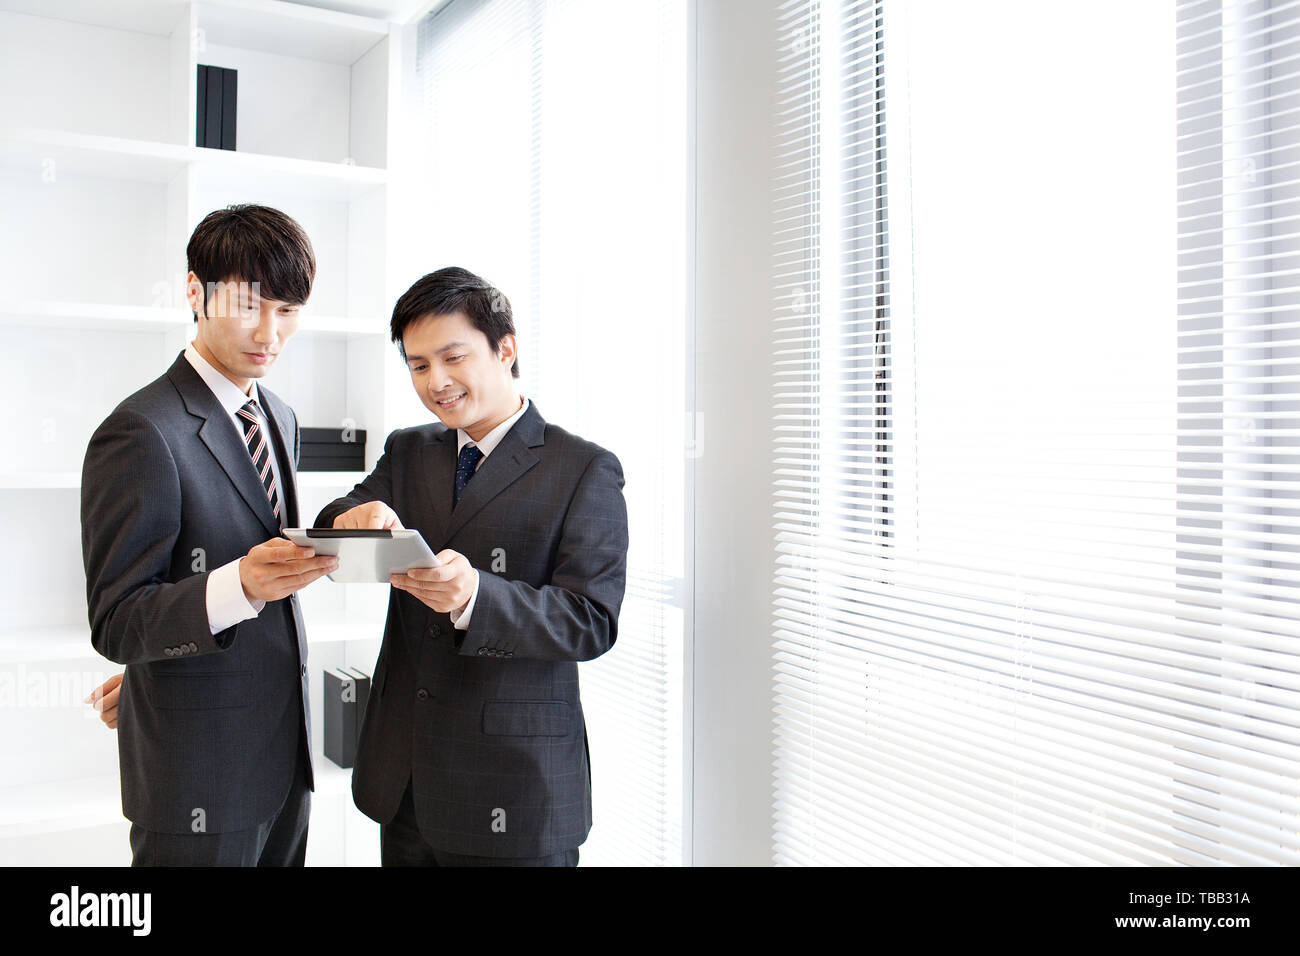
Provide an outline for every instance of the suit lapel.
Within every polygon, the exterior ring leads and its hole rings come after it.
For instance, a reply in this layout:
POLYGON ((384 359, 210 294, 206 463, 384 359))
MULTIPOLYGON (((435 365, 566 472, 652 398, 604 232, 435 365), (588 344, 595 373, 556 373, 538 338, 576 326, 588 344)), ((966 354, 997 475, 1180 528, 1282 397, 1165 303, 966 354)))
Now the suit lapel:
POLYGON ((431 532, 427 542, 435 552, 442 549, 438 544, 450 536, 445 532, 451 513, 451 502, 457 454, 456 430, 444 429, 422 447, 421 477, 432 519, 428 526, 431 532))
POLYGON ((254 468, 248 451, 234 423, 213 394, 182 354, 167 372, 190 414, 203 421, 197 433, 241 497, 266 528, 270 537, 279 536, 280 529, 271 508, 267 493, 254 468))
MULTIPOLYGON (((446 539, 450 540, 476 513, 538 463, 539 458, 533 448, 542 445, 545 424, 531 399, 529 408, 506 434, 491 454, 484 459, 450 514, 446 527, 446 539)), ((450 467, 443 483, 445 508, 449 508, 454 484, 454 469, 456 457, 456 440, 454 430, 450 442, 451 448, 450 467)))

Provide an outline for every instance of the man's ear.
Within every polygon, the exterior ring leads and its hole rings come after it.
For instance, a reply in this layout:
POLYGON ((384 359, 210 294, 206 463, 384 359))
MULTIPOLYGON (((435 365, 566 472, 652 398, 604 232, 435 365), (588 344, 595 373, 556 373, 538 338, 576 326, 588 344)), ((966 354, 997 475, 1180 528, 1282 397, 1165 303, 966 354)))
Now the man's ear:
POLYGON ((501 337, 497 344, 497 351, 498 357, 508 373, 517 356, 517 342, 515 334, 507 333, 501 337))
POLYGON ((201 316, 205 316, 205 301, 203 293, 203 284, 194 272, 190 271, 187 276, 186 283, 186 298, 196 319, 201 316))

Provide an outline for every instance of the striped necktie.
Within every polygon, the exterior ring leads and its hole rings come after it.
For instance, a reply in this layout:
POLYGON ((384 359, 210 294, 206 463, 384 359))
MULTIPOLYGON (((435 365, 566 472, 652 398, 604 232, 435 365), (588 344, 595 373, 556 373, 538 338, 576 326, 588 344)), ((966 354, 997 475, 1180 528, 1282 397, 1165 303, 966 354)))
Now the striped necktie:
POLYGON ((278 491, 271 462, 271 447, 265 430, 257 414, 257 404, 251 400, 236 412, 243 429, 245 442, 255 468, 266 490, 275 518, 280 519, 280 507, 278 491))

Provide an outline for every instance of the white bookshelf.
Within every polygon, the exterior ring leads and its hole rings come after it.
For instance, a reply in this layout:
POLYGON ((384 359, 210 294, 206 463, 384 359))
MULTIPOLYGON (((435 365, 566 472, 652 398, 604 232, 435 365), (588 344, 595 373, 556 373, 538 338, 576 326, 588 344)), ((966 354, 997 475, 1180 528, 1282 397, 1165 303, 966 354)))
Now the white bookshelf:
POLYGON ((320 472, 298 472, 298 485, 300 489, 327 489, 331 495, 330 500, 348 491, 356 484, 366 477, 366 473, 360 472, 343 472, 324 471, 320 472))
POLYGON ((27 491, 61 489, 79 489, 81 475, 77 472, 55 472, 34 471, 30 472, 20 472, 0 473, 0 491, 27 491))
MULTIPOLYGON (((0 490, 24 490, 79 489, 81 485, 81 474, 76 472, 32 471, 0 473, 0 490)), ((333 498, 347 491, 365 477, 365 472, 298 472, 297 482, 299 489, 328 489, 333 498)))
MULTIPOLYGON (((393 266, 411 254, 391 238, 404 212, 394 201, 389 157, 400 154, 401 124, 389 120, 405 108, 413 26, 276 0, 0 0, 0 200, 7 212, 0 236, 0 278, 10 293, 0 305, 0 374, 10 390, 0 416, 7 440, 0 458, 0 519, 27 548, 0 558, 0 680, 85 681, 121 671, 90 646, 79 525, 81 470, 89 435, 117 403, 164 372, 194 333, 184 290, 186 241, 204 214, 233 202, 275 205, 303 224, 318 255, 317 280, 300 328, 265 383, 294 407, 301 427, 353 426, 367 431, 366 468, 373 468, 391 429, 425 419, 387 335, 391 305, 414 277, 393 266), (237 151, 196 147, 197 66, 233 67, 239 74, 237 151)), ((0 709, 0 758, 16 770, 0 789, 0 860, 78 862, 76 846, 87 848, 86 863, 128 863, 113 736, 71 699, 56 706, 26 706, 21 698, 0 709)), ((382 633, 386 587, 318 582, 302 596, 308 631, 318 781, 309 862, 370 861, 370 825, 350 803, 348 773, 319 754, 321 671, 344 664, 372 670, 382 633)), ((300 519, 308 525, 322 506, 364 477, 364 472, 299 474, 300 519)))
POLYGON ((331 196, 347 202, 387 184, 387 170, 344 161, 332 162, 238 151, 230 151, 34 128, 9 128, 0 140, 0 163, 9 168, 106 179, 168 184, 184 173, 191 172, 198 183, 209 188, 257 189, 269 188, 290 194, 311 197, 331 196))
POLYGON ((44 301, 6 303, 0 306, 0 326, 49 329, 56 328, 107 331, 160 331, 187 332, 192 324, 192 314, 186 309, 140 306, 129 306, 95 303, 44 301))
POLYGON ((234 46, 285 56, 304 58, 341 66, 353 66, 380 41, 388 38, 389 28, 387 22, 357 15, 276 0, 221 0, 221 2, 201 2, 197 4, 199 25, 206 35, 206 42, 213 45, 234 46))
POLYGON ((91 645, 88 624, 73 624, 23 627, 0 631, 0 666, 11 666, 23 663, 37 663, 58 661, 87 663, 104 670, 106 674, 119 672, 121 667, 100 657, 91 645))
POLYGON ((56 178, 60 172, 97 178, 167 184, 184 172, 188 164, 195 160, 198 149, 174 144, 34 128, 10 128, 4 131, 2 145, 2 160, 5 166, 16 169, 50 170, 56 178), (55 161, 51 167, 47 160, 55 161))
POLYGON ((345 613, 342 618, 335 620, 320 620, 310 629, 309 642, 312 646, 339 645, 355 645, 354 652, 364 657, 367 648, 372 645, 375 652, 368 660, 361 663, 351 660, 346 662, 353 666, 359 666, 368 674, 372 669, 384 629, 385 615, 382 611, 376 614, 345 613))
POLYGON ((130 850, 125 845, 126 830, 130 824, 122 817, 119 778, 115 773, 68 778, 11 788, 0 788, 0 803, 6 811, 0 822, 0 845, 8 845, 9 840, 123 824, 122 865, 130 864, 130 850))
MULTIPOLYGON (((170 307, 128 306, 97 303, 44 301, 0 303, 0 326, 30 327, 118 331, 170 331, 188 333, 192 331, 193 319, 189 310, 170 307)), ((309 337, 320 336, 352 336, 379 337, 386 342, 389 333, 387 320, 379 316, 359 318, 333 315, 318 315, 309 309, 304 311, 304 321, 297 334, 309 337)))

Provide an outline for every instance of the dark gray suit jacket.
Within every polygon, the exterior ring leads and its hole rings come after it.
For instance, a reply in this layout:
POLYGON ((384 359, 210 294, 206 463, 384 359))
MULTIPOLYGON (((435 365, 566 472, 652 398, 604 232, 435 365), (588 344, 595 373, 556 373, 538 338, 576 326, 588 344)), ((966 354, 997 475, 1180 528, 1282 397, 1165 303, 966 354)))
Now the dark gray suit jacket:
POLYGON ((577 847, 585 840, 592 822, 589 759, 576 662, 593 659, 613 646, 625 584, 628 533, 621 467, 614 454, 545 422, 533 403, 481 465, 453 511, 452 499, 457 452, 457 433, 437 423, 393 432, 374 471, 347 496, 328 505, 317 518, 317 527, 330 527, 338 513, 375 499, 391 505, 406 528, 418 529, 435 552, 449 547, 465 555, 480 574, 479 592, 467 632, 454 629, 448 614, 437 613, 407 593, 393 589, 352 779, 356 806, 381 824, 392 821, 410 779, 420 831, 433 848, 452 853, 497 857, 538 857, 577 847))
MULTIPOLYGON (((182 354, 165 374, 121 403, 94 433, 86 453, 81 486, 82 541, 92 642, 99 654, 126 666, 119 704, 118 738, 124 816, 147 829, 170 833, 219 832, 246 829, 268 820, 281 807, 294 777, 296 759, 309 738, 305 632, 297 596, 267 604, 257 617, 211 635, 205 602, 208 572, 246 554, 249 549, 281 532, 237 426, 182 354)), ((298 453, 298 426, 292 410, 268 390, 258 387, 280 465, 285 526, 297 526, 297 504, 294 474, 298 453)))

